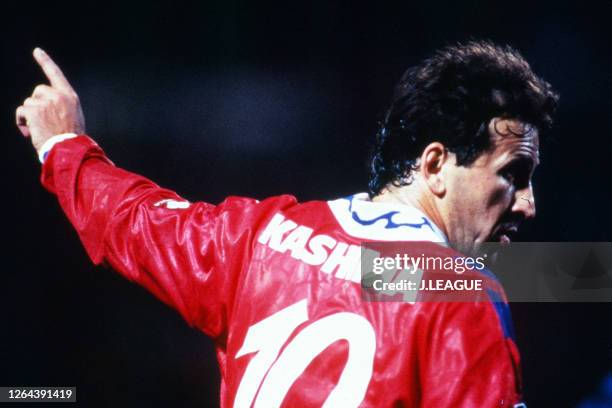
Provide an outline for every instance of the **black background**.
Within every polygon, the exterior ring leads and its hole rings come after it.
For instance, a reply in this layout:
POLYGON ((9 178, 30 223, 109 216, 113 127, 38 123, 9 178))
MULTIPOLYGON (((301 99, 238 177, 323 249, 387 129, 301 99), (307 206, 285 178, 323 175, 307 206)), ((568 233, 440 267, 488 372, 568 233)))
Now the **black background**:
MULTIPOLYGON (((211 342, 202 334, 187 327, 177 315, 143 291, 107 270, 93 268, 55 201, 38 183, 39 167, 31 147, 14 126, 14 110, 43 78, 30 55, 34 46, 42 46, 56 59, 81 96, 90 133, 118 165, 143 174, 191 199, 218 202, 230 194, 260 198, 290 192, 301 200, 333 198, 365 189, 368 147, 393 86, 404 70, 444 44, 474 38, 487 38, 519 48, 535 69, 562 94, 556 125, 542 147, 542 164, 534 176, 539 217, 524 228, 519 238, 528 241, 612 241, 609 126, 611 57, 608 45, 612 32, 608 10, 594 2, 491 2, 487 1, 374 3, 313 1, 272 3, 225 1, 123 3, 107 2, 31 2, 1 6, 0 28, 2 32, 2 90, 0 120, 3 137, 3 264, 0 288, 0 385, 77 385, 80 406, 218 406, 219 375, 211 342)), ((528 406, 572 406, 592 392, 612 366, 612 304, 511 304, 522 355, 528 406)))

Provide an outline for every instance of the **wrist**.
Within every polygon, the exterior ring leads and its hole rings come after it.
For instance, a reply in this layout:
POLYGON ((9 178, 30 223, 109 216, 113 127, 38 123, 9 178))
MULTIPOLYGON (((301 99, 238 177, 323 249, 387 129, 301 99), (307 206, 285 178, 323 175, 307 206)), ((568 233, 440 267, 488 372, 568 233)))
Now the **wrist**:
POLYGON ((35 147, 37 151, 39 160, 43 164, 47 156, 52 149, 56 144, 69 139, 76 137, 78 135, 75 133, 63 133, 65 134, 60 134, 53 136, 45 141, 40 147, 35 147))

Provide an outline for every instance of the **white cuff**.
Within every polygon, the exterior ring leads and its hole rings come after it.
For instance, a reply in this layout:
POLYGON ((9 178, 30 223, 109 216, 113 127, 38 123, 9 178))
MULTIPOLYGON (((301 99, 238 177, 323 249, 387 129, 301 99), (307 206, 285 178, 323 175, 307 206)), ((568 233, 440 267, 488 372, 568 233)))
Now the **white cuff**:
POLYGON ((38 153, 38 157, 41 163, 45 163, 44 162, 48 154, 51 150, 56 144, 65 140, 73 138, 78 135, 74 133, 66 133, 62 134, 56 135, 46 140, 42 146, 38 153))

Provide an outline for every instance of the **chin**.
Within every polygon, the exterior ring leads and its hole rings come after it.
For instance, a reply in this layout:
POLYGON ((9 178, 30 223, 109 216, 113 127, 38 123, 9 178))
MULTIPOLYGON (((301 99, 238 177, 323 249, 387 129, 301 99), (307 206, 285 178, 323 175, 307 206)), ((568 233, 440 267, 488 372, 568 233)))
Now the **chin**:
POLYGON ((470 256, 474 254, 478 253, 479 249, 482 244, 483 243, 476 240, 469 242, 451 242, 451 247, 465 255, 470 256))

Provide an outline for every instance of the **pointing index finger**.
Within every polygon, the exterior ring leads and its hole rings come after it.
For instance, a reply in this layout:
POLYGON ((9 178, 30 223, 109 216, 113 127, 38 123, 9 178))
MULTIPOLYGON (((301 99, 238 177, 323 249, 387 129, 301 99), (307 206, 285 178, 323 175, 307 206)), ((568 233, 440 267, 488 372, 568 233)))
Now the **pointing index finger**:
POLYGON ((72 87, 65 77, 61 70, 48 54, 40 48, 36 48, 33 53, 34 58, 42 69, 44 73, 49 80, 52 87, 65 91, 74 92, 72 87))

